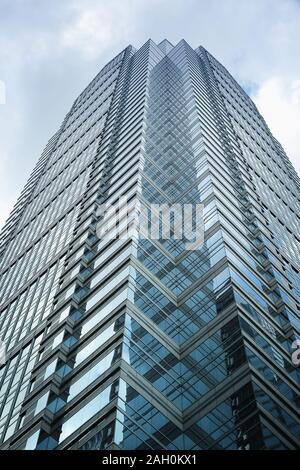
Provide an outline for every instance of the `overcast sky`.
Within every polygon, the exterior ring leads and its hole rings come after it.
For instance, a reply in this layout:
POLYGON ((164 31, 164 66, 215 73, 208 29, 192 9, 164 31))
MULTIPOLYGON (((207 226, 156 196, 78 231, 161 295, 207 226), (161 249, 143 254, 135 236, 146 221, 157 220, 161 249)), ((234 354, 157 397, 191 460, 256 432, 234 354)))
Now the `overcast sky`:
POLYGON ((283 145, 295 167, 300 173, 300 0, 0 0, 0 228, 8 216, 35 163, 49 138, 57 129, 77 96, 108 60, 129 44, 139 47, 150 37, 158 42, 167 37, 174 45, 183 37, 193 48, 202 45, 224 64, 238 81, 248 90, 275 136, 283 145))

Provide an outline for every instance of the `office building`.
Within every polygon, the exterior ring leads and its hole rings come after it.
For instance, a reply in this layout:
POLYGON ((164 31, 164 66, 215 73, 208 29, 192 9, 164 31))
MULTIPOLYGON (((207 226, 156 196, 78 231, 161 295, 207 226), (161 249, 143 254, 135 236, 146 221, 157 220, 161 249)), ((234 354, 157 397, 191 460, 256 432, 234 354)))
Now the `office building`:
POLYGON ((294 343, 300 336, 300 180, 280 144, 273 136, 252 100, 224 67, 203 47, 193 49, 183 40, 174 46, 167 39, 158 44, 149 39, 139 50, 129 46, 106 65, 75 101, 57 133, 50 139, 1 233, 0 258, 0 337, 6 348, 6 356, 0 369, 0 449, 166 449, 171 450, 234 449, 297 449, 300 444, 300 369, 292 360, 294 343), (188 250, 183 238, 99 237, 98 228, 101 222, 100 205, 114 205, 121 197, 126 197, 131 205, 203 205, 204 243, 188 250))

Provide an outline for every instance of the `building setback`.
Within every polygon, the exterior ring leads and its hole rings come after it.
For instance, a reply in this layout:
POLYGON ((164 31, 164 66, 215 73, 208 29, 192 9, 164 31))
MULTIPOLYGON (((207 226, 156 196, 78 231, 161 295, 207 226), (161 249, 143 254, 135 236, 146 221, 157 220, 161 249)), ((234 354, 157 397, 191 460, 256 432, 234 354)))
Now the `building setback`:
POLYGON ((300 215, 300 180, 282 148, 249 97, 223 66, 203 46, 193 50, 183 39, 174 47, 167 39, 157 45, 150 39, 138 51, 130 45, 106 65, 75 101, 57 133, 49 141, 1 233, 0 244, 0 337, 7 350, 0 367, 0 449, 297 449, 300 444, 300 368, 292 362, 293 344, 300 335, 300 215), (112 204, 125 195, 132 204, 204 204, 204 244, 191 251, 181 239, 121 238, 98 238, 99 204, 112 204))

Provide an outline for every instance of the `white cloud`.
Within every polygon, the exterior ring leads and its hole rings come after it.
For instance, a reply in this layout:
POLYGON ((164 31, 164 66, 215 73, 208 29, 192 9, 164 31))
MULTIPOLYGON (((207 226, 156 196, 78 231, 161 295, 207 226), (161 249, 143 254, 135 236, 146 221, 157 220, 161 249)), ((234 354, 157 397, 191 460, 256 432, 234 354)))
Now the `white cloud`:
POLYGON ((61 34, 61 43, 63 47, 67 46, 73 48, 82 53, 85 59, 91 60, 94 59, 104 52, 110 46, 123 38, 129 36, 129 31, 134 29, 135 20, 133 12, 135 12, 137 5, 136 1, 121 1, 112 0, 109 2, 95 2, 91 0, 86 2, 74 3, 72 10, 72 20, 66 25, 61 34))
POLYGON ((274 77, 264 81, 252 98, 263 116, 273 134, 279 141, 282 145, 300 174, 300 79, 289 80, 279 77, 274 77))
POLYGON ((78 0, 39 2, 35 0, 0 0, 1 6, 0 25, 0 49, 1 79, 6 83, 6 104, 0 106, 0 165, 4 155, 8 157, 4 167, 0 168, 0 182, 1 220, 6 217, 8 203, 15 200, 48 139, 58 128, 74 99, 106 63, 129 44, 139 47, 150 37, 157 42, 167 37, 174 44, 184 37, 192 47, 203 45, 218 59, 241 84, 248 84, 259 108, 274 134, 283 145, 295 164, 294 156, 299 158, 299 108, 297 87, 300 74, 299 48, 300 40, 300 1, 293 0, 176 0, 78 0))

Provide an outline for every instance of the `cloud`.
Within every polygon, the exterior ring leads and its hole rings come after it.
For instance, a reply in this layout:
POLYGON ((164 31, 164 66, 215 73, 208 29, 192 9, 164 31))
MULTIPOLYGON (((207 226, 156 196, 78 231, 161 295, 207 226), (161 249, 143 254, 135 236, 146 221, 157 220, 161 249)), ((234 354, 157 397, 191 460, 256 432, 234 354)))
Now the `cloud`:
POLYGON ((75 3, 72 9, 73 19, 61 33, 61 46, 75 49, 83 55, 85 59, 92 60, 108 49, 112 44, 120 41, 122 37, 128 36, 134 27, 134 22, 133 7, 137 8, 137 2, 118 1, 112 0, 109 2, 100 2, 96 3, 92 1, 75 3))
POLYGON ((10 201, 15 201, 50 136, 57 130, 76 97, 107 61, 113 57, 129 44, 139 47, 150 37, 157 42, 167 38, 175 44, 184 37, 193 47, 203 45, 224 64, 237 80, 248 89, 274 133, 294 162, 299 155, 299 115, 297 111, 297 91, 293 88, 300 78, 299 46, 300 42, 300 2, 295 0, 209 0, 110 0, 52 0, 48 2, 33 0, 1 0, 0 31, 0 78, 6 85, 6 104, 0 106, 0 162, 5 158, 5 163, 0 169, 0 210, 7 212, 6 208, 10 201))
POLYGON ((285 150, 292 160, 300 174, 300 83, 300 79, 288 80, 278 77, 274 77, 264 81, 253 97, 252 97, 260 112, 264 117, 269 127, 273 134, 280 142, 283 146, 285 150))

